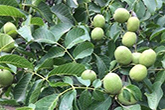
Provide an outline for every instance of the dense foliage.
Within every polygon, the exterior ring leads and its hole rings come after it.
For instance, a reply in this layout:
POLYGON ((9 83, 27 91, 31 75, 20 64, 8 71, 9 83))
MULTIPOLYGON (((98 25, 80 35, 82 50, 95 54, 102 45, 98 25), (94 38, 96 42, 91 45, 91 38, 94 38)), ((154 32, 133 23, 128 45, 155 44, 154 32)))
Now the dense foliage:
MULTIPOLYGON (((0 67, 1 71, 7 70, 13 74, 14 78, 12 84, 10 82, 5 85, 1 84, 0 93, 0 105, 8 105, 18 107, 17 110, 152 110, 160 110, 165 108, 165 86, 164 82, 165 78, 165 11, 165 0, 0 0, 0 26, 1 30, 0 37, 0 67), (155 57, 155 56, 147 60, 152 65, 147 65, 147 71, 144 66, 145 77, 135 80, 129 77, 129 71, 139 62, 130 60, 126 65, 121 64, 115 57, 114 53, 119 46, 123 46, 122 39, 128 28, 126 20, 122 21, 122 23, 117 22, 113 17, 114 11, 119 8, 124 8, 128 10, 131 16, 136 16, 140 21, 140 25, 135 31, 137 38, 135 43, 128 45, 129 49, 132 53, 137 52, 141 53, 150 49, 156 53, 156 61, 152 61, 155 57), (96 72, 97 78, 93 75, 91 80, 86 80, 81 77, 81 74, 87 69, 96 72), (99 19, 102 24, 93 23, 94 18, 96 15, 100 15, 99 19), (109 73, 115 73, 115 75, 108 77, 107 82, 102 79, 109 73), (109 87, 116 86, 118 90, 111 94, 109 87), (97 29, 96 32, 91 35, 92 29, 97 29), (109 79, 114 79, 110 77, 115 77, 114 81, 109 82, 109 79), (117 85, 121 85, 120 78, 122 81, 122 89, 117 85), (102 83, 105 81, 104 83, 110 83, 107 85, 102 83), (104 89, 106 85, 108 91, 104 89), (7 22, 9 25, 4 26, 7 22), (126 102, 122 100, 126 98, 126 102)), ((132 74, 138 71, 136 68, 132 74)), ((143 59, 142 62, 146 63, 143 59)))

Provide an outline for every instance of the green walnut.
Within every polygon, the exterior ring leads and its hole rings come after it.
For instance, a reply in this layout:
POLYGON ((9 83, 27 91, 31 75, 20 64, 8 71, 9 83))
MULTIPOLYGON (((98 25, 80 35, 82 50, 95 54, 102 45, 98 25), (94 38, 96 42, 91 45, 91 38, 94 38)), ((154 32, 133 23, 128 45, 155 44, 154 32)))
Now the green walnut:
POLYGON ((122 44, 128 47, 132 47, 136 42, 137 37, 135 33, 133 32, 126 32, 122 38, 122 44))
POLYGON ((130 17, 127 22, 127 30, 133 32, 137 31, 139 29, 140 23, 139 19, 136 17, 130 17))
POLYGON ((132 54, 132 61, 134 64, 138 64, 139 62, 139 58, 140 60, 141 53, 137 52, 133 53, 132 54))
POLYGON ((151 66, 155 63, 156 59, 156 54, 154 50, 150 49, 143 51, 140 57, 139 62, 141 64, 146 66, 147 67, 151 66))
POLYGON ((13 81, 13 76, 9 70, 4 69, 0 69, 0 85, 3 87, 9 86, 13 81))
POLYGON ((114 53, 115 58, 118 63, 125 65, 129 64, 132 60, 132 54, 130 50, 125 46, 121 46, 117 47, 117 48, 114 53))
POLYGON ((123 87, 121 91, 117 97, 117 99, 121 104, 128 105, 132 105, 137 103, 137 100, 135 99, 131 90, 125 87, 123 87), (128 93, 130 98, 129 99, 125 97, 124 96, 124 90, 129 91, 126 93, 128 93))
POLYGON ((147 69, 144 65, 138 64, 133 67, 131 69, 129 73, 130 78, 133 80, 138 82, 143 80, 147 75, 147 69))
POLYGON ((129 19, 130 15, 128 11, 124 8, 119 8, 117 9, 116 9, 113 16, 114 20, 120 23, 124 23, 125 22, 129 19))
POLYGON ((104 34, 104 32, 102 28, 98 27, 97 27, 93 29, 91 33, 91 36, 92 40, 101 40, 103 38, 104 34))
POLYGON ((103 79, 103 85, 105 89, 106 92, 111 94, 114 95, 119 93, 122 87, 122 81, 120 77, 115 73, 108 73, 103 79))
POLYGON ((88 70, 90 69, 86 70, 81 74, 81 78, 85 80, 90 80, 92 83, 97 77, 96 73, 92 70, 88 70))
POLYGON ((16 26, 12 23, 11 22, 7 22, 3 27, 4 33, 5 33, 13 37, 15 37, 17 34, 16 30, 17 30, 16 26))
POLYGON ((99 14, 98 14, 94 17, 93 22, 94 23, 92 23, 94 27, 103 27, 105 24, 105 19, 103 15, 99 14))

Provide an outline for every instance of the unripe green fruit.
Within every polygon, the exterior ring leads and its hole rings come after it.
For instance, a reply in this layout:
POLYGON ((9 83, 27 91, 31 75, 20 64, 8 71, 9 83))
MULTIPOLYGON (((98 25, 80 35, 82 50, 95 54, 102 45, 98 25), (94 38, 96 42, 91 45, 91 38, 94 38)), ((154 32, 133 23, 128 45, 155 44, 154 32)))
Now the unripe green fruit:
POLYGON ((136 53, 132 53, 132 59, 133 57, 132 61, 133 63, 138 64, 139 62, 139 58, 140 60, 141 53, 135 52, 136 53))
POLYGON ((107 92, 114 95, 119 93, 122 87, 122 80, 121 79, 117 74, 113 73, 109 73, 104 77, 103 81, 103 85, 106 91, 107 92))
POLYGON ((81 74, 81 78, 85 80, 90 80, 92 83, 97 77, 96 73, 92 70, 86 70, 81 74))
POLYGON ((130 17, 127 22, 127 30, 133 32, 137 31, 139 28, 140 22, 138 18, 136 17, 130 17))
POLYGON ((146 66, 147 67, 148 67, 154 64, 156 60, 156 55, 155 51, 151 50, 153 49, 150 49, 143 51, 140 57, 139 62, 141 64, 146 66))
POLYGON ((137 38, 136 34, 133 32, 126 32, 122 38, 122 44, 128 47, 132 47, 136 42, 136 38, 137 38))
POLYGON ((132 60, 132 54, 130 50, 125 46, 121 46, 117 47, 117 48, 114 53, 115 58, 118 63, 125 65, 129 64, 132 60))
POLYGON ((91 33, 91 38, 94 40, 99 40, 103 38, 104 34, 104 32, 102 28, 98 27, 97 27, 93 29, 91 33))
POLYGON ((0 69, 0 85, 4 87, 10 85, 13 81, 13 76, 10 71, 3 69, 5 70, 0 69))
POLYGON ((133 80, 138 81, 142 81, 147 75, 147 69, 144 65, 138 64, 133 67, 131 69, 129 73, 130 78, 133 80))
POLYGON ((130 16, 129 12, 124 8, 120 8, 116 9, 113 16, 114 20, 120 23, 123 23, 127 21, 130 16))
POLYGON ((4 32, 5 33, 13 37, 15 37, 17 34, 16 30, 17 30, 16 26, 12 23, 10 22, 8 22, 3 26, 4 32))
POLYGON ((123 87, 117 98, 120 103, 126 105, 131 105, 137 103, 137 102, 131 92, 131 90, 125 87, 123 87), (124 90, 125 88, 128 92, 129 90, 130 99, 128 101, 128 99, 124 97, 124 90))
POLYGON ((94 17, 93 22, 94 23, 92 23, 94 27, 103 27, 105 24, 105 19, 103 15, 99 14, 98 14, 94 17))

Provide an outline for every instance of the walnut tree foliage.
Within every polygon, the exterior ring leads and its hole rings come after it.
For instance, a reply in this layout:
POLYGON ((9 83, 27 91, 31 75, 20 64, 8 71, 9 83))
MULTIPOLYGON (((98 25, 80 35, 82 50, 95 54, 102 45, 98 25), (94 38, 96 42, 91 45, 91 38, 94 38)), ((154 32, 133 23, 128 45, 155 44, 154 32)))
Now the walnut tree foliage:
MULTIPOLYGON (((0 105, 8 105, 17 107, 17 110, 160 110, 165 108, 165 86, 164 82, 165 78, 165 10, 165 0, 0 0, 0 69, 6 69, 12 72, 14 79, 13 83, 9 86, 0 88, 0 105), (143 81, 137 82, 130 79, 129 72, 133 65, 135 64, 131 63, 128 65, 120 65, 116 60, 114 56, 114 52, 117 47, 123 45, 121 41, 124 34, 127 30, 126 23, 118 23, 113 18, 113 14, 117 8, 126 8, 132 15, 136 15, 140 21, 140 26, 136 33, 138 38, 135 45, 129 48, 133 52, 142 52, 147 49, 151 48, 155 51, 157 56, 154 64, 147 68, 147 76, 143 81), (104 88, 102 82, 105 75, 111 72, 118 74, 122 80, 123 86, 127 86, 134 91, 136 98, 141 99, 135 104, 127 106, 122 104, 117 100, 117 96, 107 93, 104 88), (105 24, 102 28, 104 32, 104 37, 100 40, 95 40, 91 39, 91 32, 94 27, 92 24, 94 16, 98 14, 104 15, 105 20, 105 24), (16 32, 17 36, 13 37, 4 33, 3 27, 6 22, 12 22, 17 28, 16 32), (91 84, 90 80, 84 80, 80 77, 82 72, 87 69, 90 69, 96 72, 97 78, 91 84), (15 48, 8 52, 2 50, 14 42, 15 48)), ((124 97, 129 98, 126 90, 124 97)))

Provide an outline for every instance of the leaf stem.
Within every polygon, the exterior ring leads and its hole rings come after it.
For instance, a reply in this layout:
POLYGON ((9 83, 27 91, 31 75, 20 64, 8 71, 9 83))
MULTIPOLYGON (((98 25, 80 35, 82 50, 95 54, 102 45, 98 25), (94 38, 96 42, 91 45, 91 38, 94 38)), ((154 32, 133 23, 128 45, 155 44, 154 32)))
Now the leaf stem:
POLYGON ((165 70, 165 67, 164 69, 162 68, 160 69, 147 69, 150 71, 158 71, 165 70))
POLYGON ((90 87, 76 87, 72 86, 72 87, 67 89, 59 94, 58 97, 59 97, 65 93, 71 90, 78 89, 84 89, 91 90, 95 90, 105 93, 104 91, 98 90, 94 88, 90 87))
POLYGON ((76 62, 76 61, 73 57, 69 52, 67 49, 67 48, 64 47, 64 46, 57 42, 55 42, 56 44, 65 50, 65 51, 74 62, 76 62))
POLYGON ((87 15, 91 23, 92 23, 92 20, 91 20, 88 8, 88 4, 86 3, 85 2, 85 6, 87 14, 87 15))
POLYGON ((48 83, 50 81, 48 80, 46 76, 46 78, 43 76, 39 74, 35 71, 36 72, 30 71, 26 71, 32 73, 32 75, 35 75, 43 79, 44 81, 45 79, 48 83))
POLYGON ((44 80, 47 80, 45 81, 49 82, 49 80, 41 75, 35 72, 33 73, 38 76, 44 80))
POLYGON ((112 72, 122 67, 120 66, 118 66, 116 67, 109 72, 112 72))

